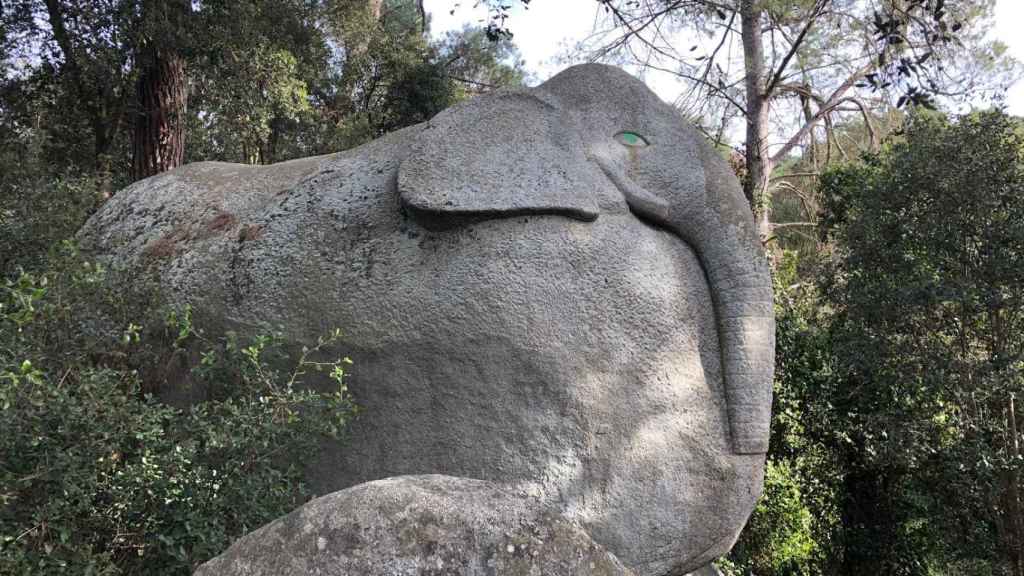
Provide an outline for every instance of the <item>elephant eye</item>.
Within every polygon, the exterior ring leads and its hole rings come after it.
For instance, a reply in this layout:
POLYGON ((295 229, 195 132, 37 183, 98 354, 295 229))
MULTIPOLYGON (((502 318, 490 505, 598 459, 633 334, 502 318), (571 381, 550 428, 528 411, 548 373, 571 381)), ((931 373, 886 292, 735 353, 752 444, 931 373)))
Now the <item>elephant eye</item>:
POLYGON ((615 139, 620 143, 628 147, 643 147, 648 145, 648 143, 644 137, 636 133, 627 131, 623 131, 615 135, 615 139))

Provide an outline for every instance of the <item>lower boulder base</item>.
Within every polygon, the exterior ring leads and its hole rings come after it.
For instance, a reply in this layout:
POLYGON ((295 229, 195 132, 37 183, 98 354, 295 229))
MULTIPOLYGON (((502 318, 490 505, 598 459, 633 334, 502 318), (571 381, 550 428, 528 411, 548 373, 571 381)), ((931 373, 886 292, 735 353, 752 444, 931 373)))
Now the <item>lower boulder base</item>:
POLYGON ((490 482, 438 475, 396 477, 365 483, 312 500, 293 512, 239 539, 224 553, 199 567, 195 576, 338 576, 349 575, 372 576, 529 576, 554 575, 577 576, 636 576, 577 526, 558 514, 538 511, 542 508, 528 497, 509 494, 490 482))

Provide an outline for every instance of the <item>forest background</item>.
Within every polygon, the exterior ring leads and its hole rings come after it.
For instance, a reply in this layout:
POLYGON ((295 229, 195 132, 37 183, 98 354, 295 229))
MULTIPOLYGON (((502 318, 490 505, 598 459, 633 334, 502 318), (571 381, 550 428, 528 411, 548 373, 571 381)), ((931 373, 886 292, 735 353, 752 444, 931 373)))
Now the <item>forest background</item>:
MULTIPOLYGON (((307 497, 300 473, 272 456, 343 431, 359 409, 343 383, 349 360, 330 353, 337 333, 289 360, 277 335, 203 334, 188 311, 162 308, 143 288, 113 293, 104 281, 108 272, 78 255, 73 234, 105 200, 132 182, 191 161, 214 160, 262 164, 343 150, 417 122, 480 92, 537 81, 515 48, 532 30, 521 9, 561 1, 430 3, 407 0, 3 0, 0 11, 0 573, 186 574, 242 534, 296 507, 307 497), (211 389, 206 401, 184 409, 157 401, 161 376, 151 366, 189 369, 211 389), (432 34, 429 8, 450 15, 473 9, 468 28, 432 34), (309 391, 300 382, 312 371, 324 371, 338 384, 332 391, 309 391)), ((601 60, 673 79, 655 87, 716 144, 741 179, 774 271, 778 333, 776 399, 764 497, 732 554, 718 563, 727 574, 1024 575, 1024 516, 1017 398, 1024 392, 1024 124, 1001 108, 1001 97, 1021 74, 1005 45, 990 38, 994 0, 594 0, 585 37, 564 49, 564 61, 601 60)))

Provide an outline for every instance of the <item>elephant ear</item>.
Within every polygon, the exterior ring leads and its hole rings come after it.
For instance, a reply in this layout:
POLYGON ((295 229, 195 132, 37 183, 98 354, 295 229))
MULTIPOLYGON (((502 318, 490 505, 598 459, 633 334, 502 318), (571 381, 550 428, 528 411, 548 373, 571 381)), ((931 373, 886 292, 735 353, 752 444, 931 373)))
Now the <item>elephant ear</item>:
POLYGON ((597 218, 598 208, 594 192, 602 184, 592 164, 587 160, 582 139, 571 115, 563 112, 553 98, 535 89, 531 91, 505 91, 479 97, 440 113, 426 125, 413 142, 410 153, 399 168, 398 188, 402 203, 416 218, 428 224, 442 225, 459 222, 461 218, 484 219, 529 214, 556 214, 587 221, 597 218))

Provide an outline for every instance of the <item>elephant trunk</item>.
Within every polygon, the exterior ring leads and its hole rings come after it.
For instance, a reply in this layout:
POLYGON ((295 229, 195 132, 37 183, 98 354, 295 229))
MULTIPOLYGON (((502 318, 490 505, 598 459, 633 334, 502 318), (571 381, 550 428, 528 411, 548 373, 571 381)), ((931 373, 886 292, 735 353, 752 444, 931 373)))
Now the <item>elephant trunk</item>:
POLYGON ((679 236, 694 249, 704 269, 713 301, 721 356, 725 397, 733 452, 737 454, 765 454, 768 448, 774 362, 774 319, 772 286, 770 272, 755 230, 752 215, 728 169, 708 146, 704 152, 705 179, 704 194, 689 201, 671 203, 639 187, 617 167, 597 153, 591 157, 624 195, 631 210, 640 217, 662 225, 679 236))
POLYGON ((774 367, 775 326, 771 275, 749 206, 740 192, 735 177, 726 164, 708 144, 701 143, 705 181, 705 197, 681 215, 680 230, 690 230, 688 240, 697 252, 707 276, 714 304, 722 359, 723 377, 733 451, 738 454, 764 454, 768 449, 774 367))
POLYGON ((722 361, 723 376, 733 449, 736 454, 759 454, 767 452, 768 447, 774 356, 774 321, 771 282, 766 262, 759 249, 753 250, 728 231, 698 230, 695 235, 695 248, 704 266, 714 303, 722 361))

